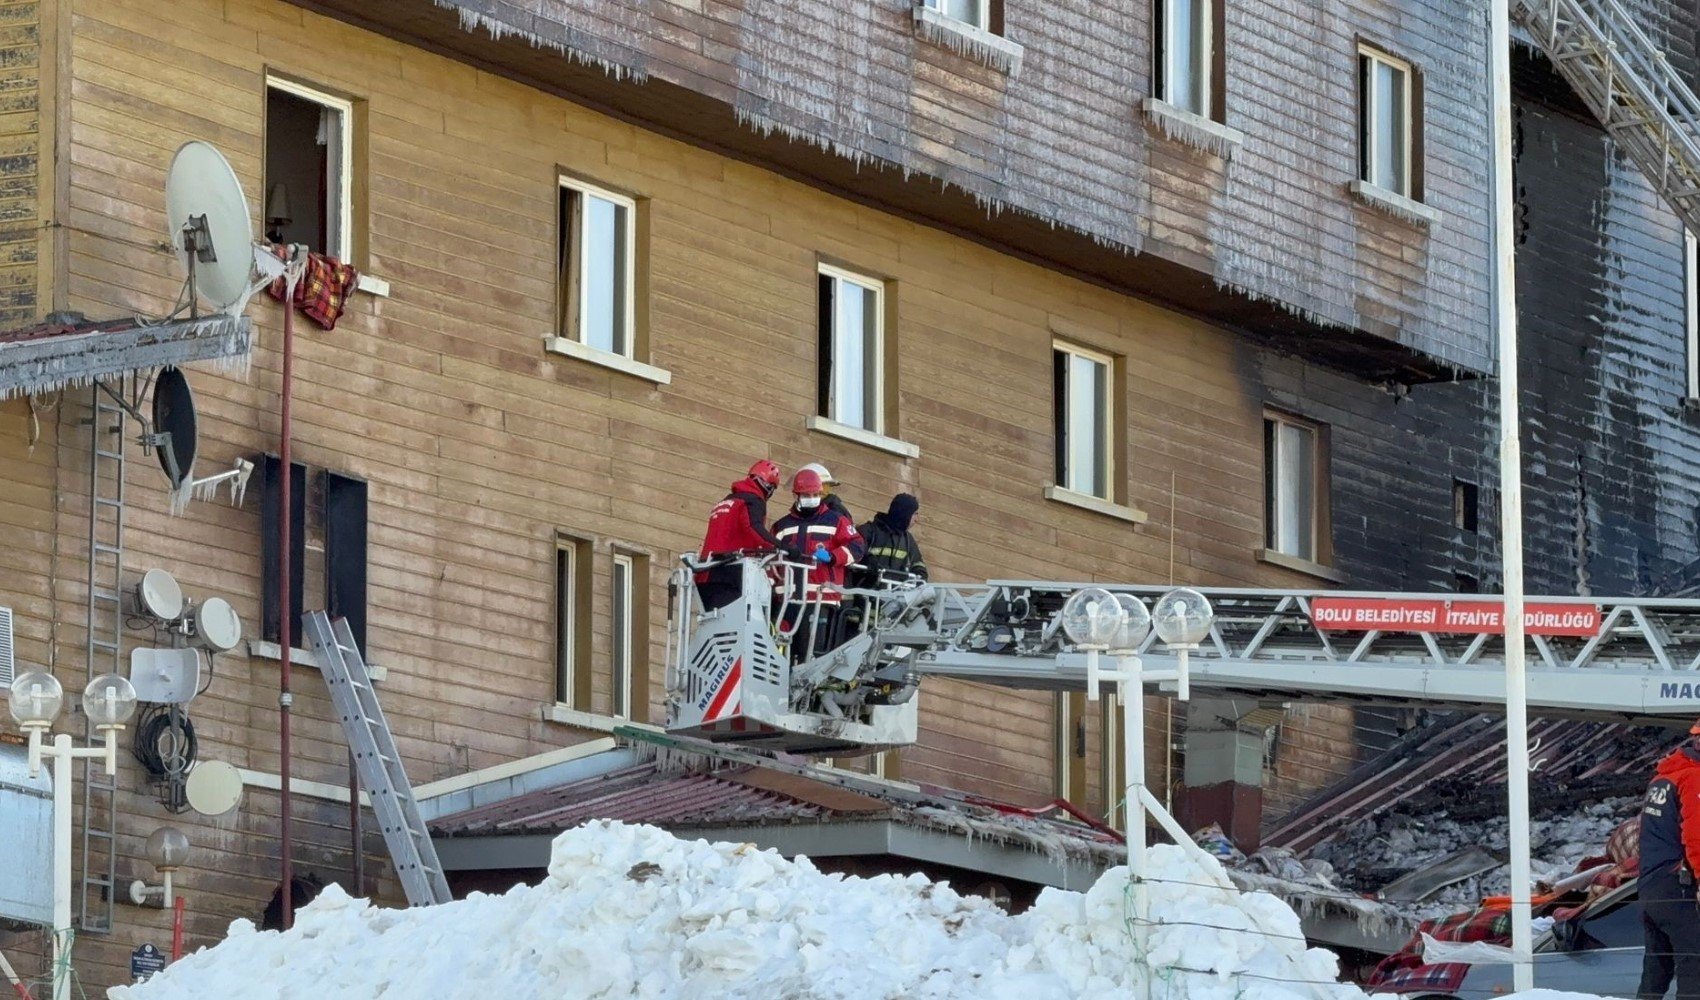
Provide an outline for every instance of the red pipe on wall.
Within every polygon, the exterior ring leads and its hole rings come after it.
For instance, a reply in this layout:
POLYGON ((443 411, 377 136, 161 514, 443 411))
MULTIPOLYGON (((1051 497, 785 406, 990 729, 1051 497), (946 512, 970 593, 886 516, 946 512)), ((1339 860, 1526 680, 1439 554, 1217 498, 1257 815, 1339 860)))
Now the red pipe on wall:
MULTIPOLYGON (((286 281, 282 341, 280 404, 279 584, 279 622, 280 670, 279 680, 280 798, 280 852, 281 886, 280 895, 282 927, 287 931, 293 924, 292 881, 291 728, 291 660, 294 610, 291 606, 292 555, 291 534, 292 513, 291 454, 292 424, 293 324, 296 281, 293 276, 286 281)), ((300 249, 292 247, 291 267, 300 249)))
POLYGON ((171 953, 171 961, 176 962, 183 956, 184 921, 186 908, 186 899, 179 894, 174 901, 173 931, 171 953))

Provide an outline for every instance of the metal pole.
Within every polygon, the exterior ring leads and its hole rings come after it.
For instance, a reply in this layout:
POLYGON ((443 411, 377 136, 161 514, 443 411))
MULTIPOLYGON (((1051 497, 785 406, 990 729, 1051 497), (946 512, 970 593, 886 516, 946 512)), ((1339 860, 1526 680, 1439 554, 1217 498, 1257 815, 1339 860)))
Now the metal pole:
MULTIPOLYGON (((286 281, 281 352, 279 543, 279 627, 280 663, 279 688, 281 921, 283 929, 288 930, 293 924, 292 891, 291 726, 291 660, 294 610, 291 605, 292 557, 291 535, 292 503, 291 465, 292 416, 291 412, 294 297, 297 274, 293 272, 286 281)), ((290 267, 295 266, 293 251, 290 267)))
POLYGON ((53 747, 48 753, 52 762, 54 855, 53 878, 52 949, 52 1000, 69 1000, 71 971, 70 958, 72 939, 71 914, 72 892, 72 811, 71 778, 74 758, 72 736, 62 733, 54 737, 53 747))
POLYGON ((1500 470, 1506 688, 1509 838, 1511 875, 1511 901, 1514 989, 1519 992, 1533 989, 1528 768, 1528 731, 1523 610, 1522 494, 1519 426, 1517 317, 1516 313, 1512 173, 1513 169, 1509 23, 1509 0, 1491 0, 1489 49, 1493 138, 1493 195, 1494 225, 1493 316, 1496 328, 1500 401, 1500 470))
POLYGON ((1144 1000, 1150 996, 1150 978, 1148 962, 1149 918, 1148 886, 1146 882, 1146 808, 1142 662, 1138 656, 1121 654, 1118 658, 1118 696, 1122 702, 1123 720, 1122 732, 1127 852, 1134 912, 1136 996, 1144 1000))

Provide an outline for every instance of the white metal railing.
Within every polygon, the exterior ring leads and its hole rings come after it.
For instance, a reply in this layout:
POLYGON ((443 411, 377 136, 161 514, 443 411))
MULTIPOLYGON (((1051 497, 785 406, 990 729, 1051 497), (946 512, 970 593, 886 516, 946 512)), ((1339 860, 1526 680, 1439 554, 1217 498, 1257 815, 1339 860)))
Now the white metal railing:
POLYGON ((1635 15, 1616 0, 1511 0, 1511 12, 1548 56, 1558 73, 1570 84, 1692 232, 1700 233, 1700 101, 1659 47, 1637 22, 1635 15))

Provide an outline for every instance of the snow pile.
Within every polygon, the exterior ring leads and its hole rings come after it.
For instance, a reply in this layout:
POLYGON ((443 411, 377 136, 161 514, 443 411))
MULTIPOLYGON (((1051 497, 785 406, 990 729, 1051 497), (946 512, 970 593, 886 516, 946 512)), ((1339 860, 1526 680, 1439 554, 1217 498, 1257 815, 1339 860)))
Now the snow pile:
MULTIPOLYGON (((1508 850, 1507 818, 1503 813, 1463 821, 1442 810, 1423 816, 1401 813, 1383 814, 1352 828, 1312 853, 1314 859, 1331 862, 1352 889, 1371 892, 1401 875, 1439 860, 1463 848, 1479 845, 1503 857, 1508 850)), ((1637 814, 1641 804, 1640 797, 1619 797, 1593 802, 1569 812, 1531 820, 1531 872, 1536 881, 1552 881, 1571 873, 1581 859, 1604 854, 1607 839, 1620 822, 1637 814)), ((1509 864, 1503 865, 1455 884, 1416 904, 1393 904, 1415 919, 1431 919, 1474 908, 1484 896, 1510 893, 1509 864)))
MULTIPOLYGON (((154 1000, 425 997, 436 999, 520 996, 579 998, 814 998, 818 1000, 1123 998, 1132 995, 1135 945, 1126 868, 1112 869, 1085 893, 1046 890, 1028 912, 1011 918, 985 899, 964 896, 920 876, 858 878, 820 873, 811 863, 740 845, 682 841, 654 827, 596 822, 559 835, 545 882, 435 907, 406 910, 377 909, 331 886, 301 912, 291 932, 257 932, 249 921, 235 921, 225 942, 185 958, 143 985, 114 987, 110 1000, 154 1000)), ((1165 1000, 1364 1000, 1357 987, 1337 984, 1335 956, 1304 945, 1297 916, 1274 896, 1217 888, 1223 872, 1213 862, 1164 844, 1151 849, 1149 960, 1165 1000)))

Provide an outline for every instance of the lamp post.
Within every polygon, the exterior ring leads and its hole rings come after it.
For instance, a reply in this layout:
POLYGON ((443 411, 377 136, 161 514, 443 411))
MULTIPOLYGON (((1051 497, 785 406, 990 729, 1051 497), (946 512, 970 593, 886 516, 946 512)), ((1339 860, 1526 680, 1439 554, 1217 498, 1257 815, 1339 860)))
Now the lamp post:
POLYGON ((71 762, 80 759, 102 759, 107 775, 116 774, 117 737, 135 711, 137 696, 129 680, 115 674, 100 675, 89 682, 82 696, 82 706, 89 721, 104 738, 102 746, 75 748, 71 736, 62 732, 54 737, 51 746, 44 744, 45 735, 64 706, 64 689, 51 674, 34 670, 13 678, 8 704, 14 720, 28 736, 28 760, 31 777, 39 775, 44 758, 52 764, 54 853, 53 890, 53 1000, 66 1000, 70 997, 72 804, 71 791, 71 762))
POLYGON ((1147 811, 1155 809, 1165 824, 1172 824, 1146 787, 1144 741, 1144 682, 1175 680, 1180 699, 1190 697, 1187 655, 1207 635, 1213 623, 1213 610, 1204 595, 1182 587, 1158 597, 1154 616, 1136 596, 1087 587, 1071 596, 1062 608, 1061 623, 1065 633, 1087 656, 1087 700, 1099 701, 1101 681, 1116 682, 1122 711, 1122 749, 1127 852, 1136 948, 1135 969, 1136 995, 1143 999, 1150 996, 1150 975, 1145 961, 1149 934, 1149 895, 1145 875, 1147 811), (1153 629, 1178 660, 1176 670, 1146 671, 1138 652, 1153 629), (1098 656, 1107 649, 1117 658, 1115 670, 1101 671, 1098 656))

